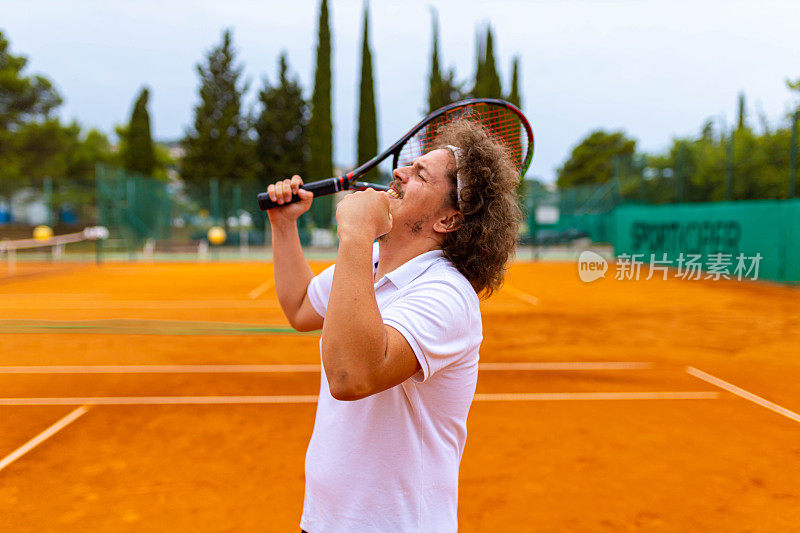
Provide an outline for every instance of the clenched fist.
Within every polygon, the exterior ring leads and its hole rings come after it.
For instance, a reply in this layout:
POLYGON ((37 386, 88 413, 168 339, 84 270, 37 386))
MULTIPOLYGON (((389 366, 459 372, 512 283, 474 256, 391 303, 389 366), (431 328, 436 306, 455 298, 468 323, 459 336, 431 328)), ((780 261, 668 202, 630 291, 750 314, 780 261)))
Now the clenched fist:
POLYGON ((392 227, 392 216, 389 211, 389 196, 385 193, 370 188, 347 196, 338 204, 336 213, 337 229, 340 239, 347 236, 358 235, 369 237, 373 240, 389 232, 392 227))
POLYGON ((313 193, 300 188, 303 182, 299 175, 295 175, 290 179, 286 179, 269 185, 267 191, 271 200, 280 204, 287 204, 282 207, 273 208, 267 211, 271 224, 294 223, 300 215, 308 211, 312 203, 313 193), (299 195, 300 201, 291 204, 287 203, 291 200, 293 194, 299 195))

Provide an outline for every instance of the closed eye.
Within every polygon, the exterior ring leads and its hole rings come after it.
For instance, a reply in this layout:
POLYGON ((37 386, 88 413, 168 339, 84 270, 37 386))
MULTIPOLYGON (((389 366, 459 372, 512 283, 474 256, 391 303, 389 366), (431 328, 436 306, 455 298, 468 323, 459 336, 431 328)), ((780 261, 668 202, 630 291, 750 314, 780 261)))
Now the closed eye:
POLYGON ((419 177, 423 182, 427 182, 428 180, 424 177, 422 175, 422 168, 416 165, 415 164, 413 168, 415 169, 417 177, 419 177))

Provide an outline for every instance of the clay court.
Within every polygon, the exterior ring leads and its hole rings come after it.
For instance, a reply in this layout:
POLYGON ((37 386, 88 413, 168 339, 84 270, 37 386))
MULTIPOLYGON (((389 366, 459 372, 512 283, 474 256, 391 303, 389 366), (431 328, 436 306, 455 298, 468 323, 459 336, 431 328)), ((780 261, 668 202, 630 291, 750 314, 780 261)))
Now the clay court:
MULTIPOLYGON (((461 470, 459 515, 461 531, 791 531, 800 523, 800 296, 799 289, 760 282, 659 280, 580 282, 574 263, 519 262, 513 265, 504 290, 483 303, 484 335, 478 390, 468 421, 469 434, 461 470)), ((0 531, 297 531, 302 507, 304 454, 312 430, 319 382, 318 334, 297 334, 288 327, 275 298, 270 264, 232 263, 139 263, 20 265, 15 276, 0 279, 0 531)))

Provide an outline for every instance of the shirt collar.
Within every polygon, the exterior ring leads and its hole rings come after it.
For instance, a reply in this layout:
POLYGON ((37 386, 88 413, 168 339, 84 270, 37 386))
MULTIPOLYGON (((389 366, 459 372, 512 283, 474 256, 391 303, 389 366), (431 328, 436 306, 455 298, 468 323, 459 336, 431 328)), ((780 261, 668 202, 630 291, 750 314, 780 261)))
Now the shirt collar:
MULTIPOLYGON (((387 274, 384 277, 388 279, 399 289, 407 285, 428 269, 434 263, 443 256, 442 250, 438 249, 423 253, 413 258, 387 274)), ((377 255, 374 259, 377 268, 377 255)))

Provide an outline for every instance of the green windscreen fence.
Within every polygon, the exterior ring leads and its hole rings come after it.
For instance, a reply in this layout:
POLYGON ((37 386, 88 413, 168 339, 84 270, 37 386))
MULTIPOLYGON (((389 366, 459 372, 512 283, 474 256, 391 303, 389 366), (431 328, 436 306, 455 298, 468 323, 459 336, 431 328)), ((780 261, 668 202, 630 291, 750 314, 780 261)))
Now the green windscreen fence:
POLYGON ((646 264, 653 255, 658 261, 665 257, 673 265, 677 265, 680 254, 700 256, 705 268, 713 261, 730 260, 732 269, 741 255, 751 264, 755 260, 758 264, 758 278, 800 284, 800 200, 764 200, 692 204, 674 204, 655 206, 621 205, 614 210, 614 247, 616 256, 640 254, 646 264))
MULTIPOLYGON (((243 244, 262 247, 270 236, 267 215, 259 209, 256 200, 257 194, 266 190, 266 185, 258 183, 236 183, 229 180, 209 180, 201 183, 193 182, 187 185, 178 180, 159 179, 100 165, 96 170, 97 223, 109 229, 110 237, 105 247, 110 251, 121 250, 132 252, 148 247, 161 251, 187 251, 196 248, 198 243, 206 239, 207 232, 213 226, 223 226, 227 235, 226 245, 237 246, 243 244)), ((312 232, 320 230, 334 235, 333 213, 330 202, 314 202, 310 211, 301 216, 298 222, 302 244, 312 244, 312 232)))

